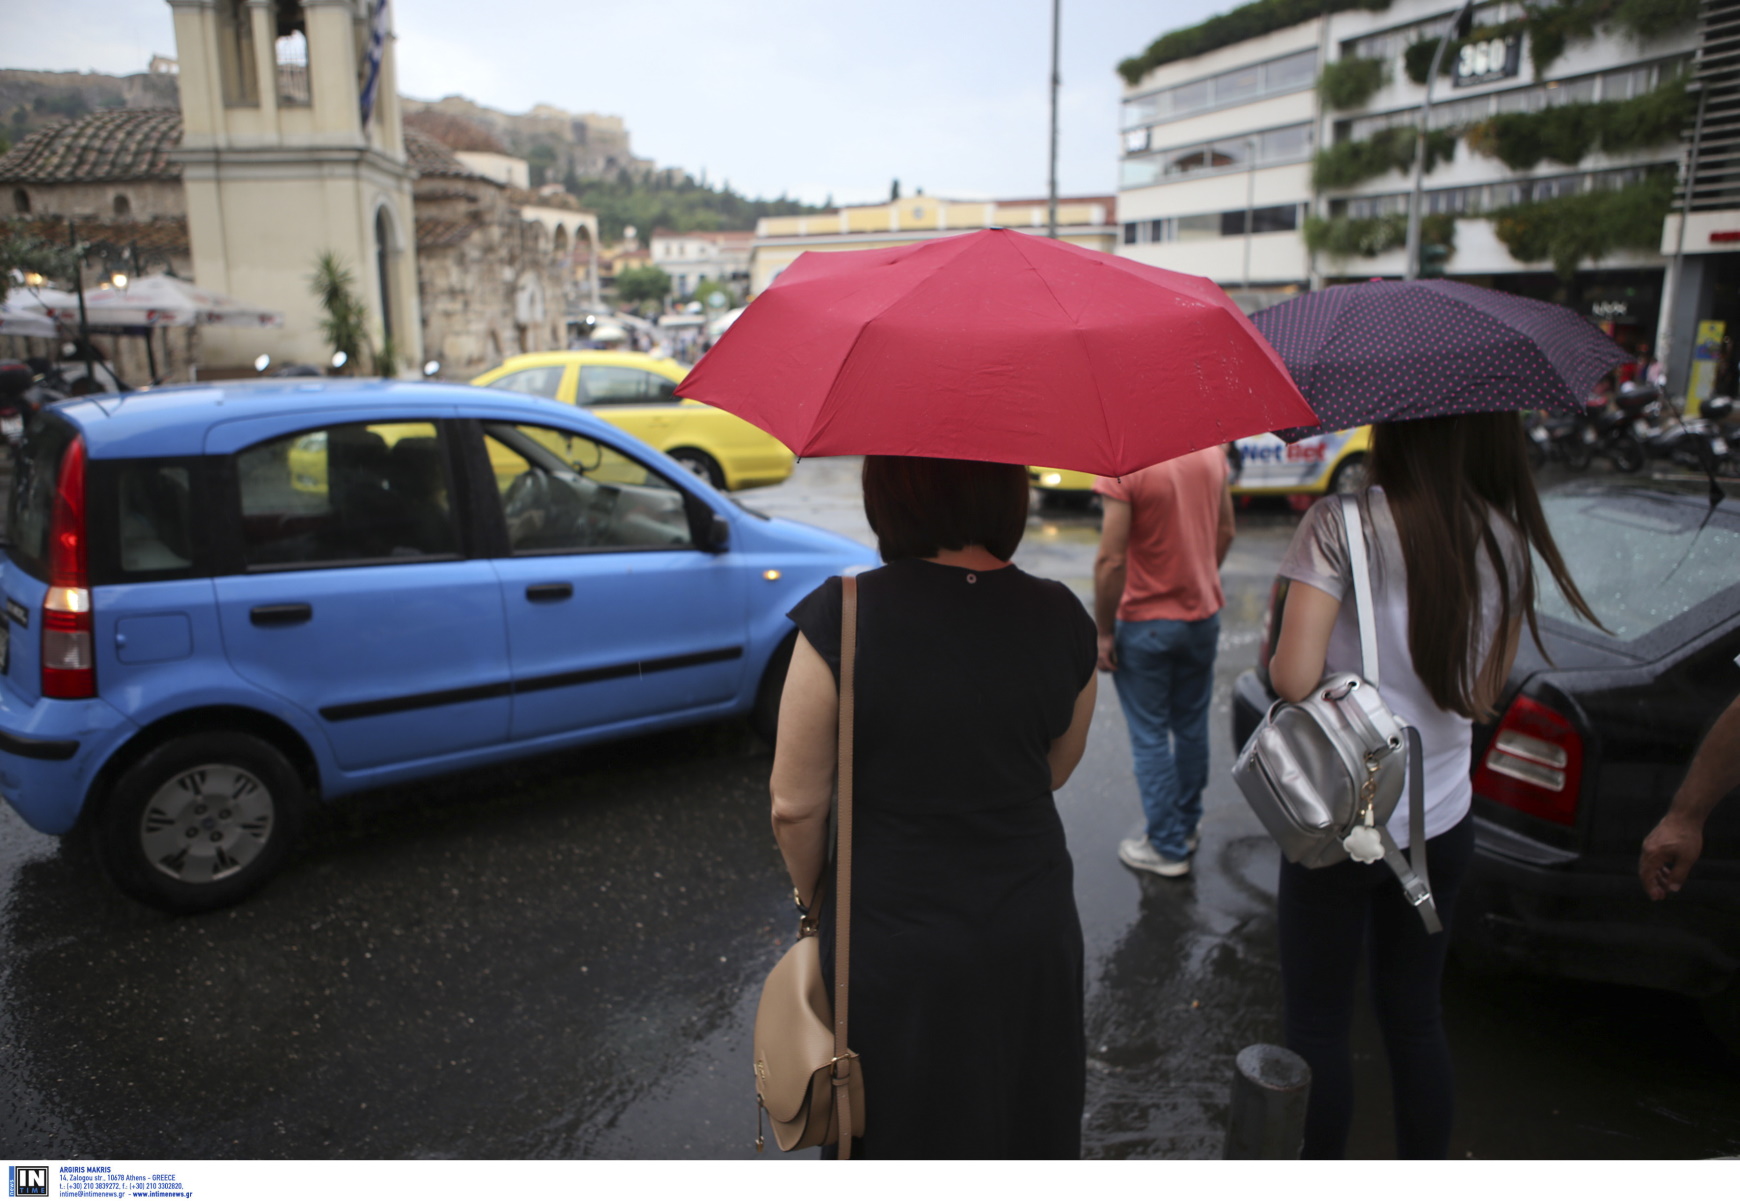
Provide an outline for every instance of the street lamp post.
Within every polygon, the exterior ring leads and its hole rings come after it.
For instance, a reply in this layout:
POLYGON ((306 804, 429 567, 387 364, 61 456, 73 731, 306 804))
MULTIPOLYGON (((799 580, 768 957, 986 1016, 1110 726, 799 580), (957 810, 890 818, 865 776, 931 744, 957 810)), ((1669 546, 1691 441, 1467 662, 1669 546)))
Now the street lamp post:
POLYGON ((1060 83, 1059 64, 1060 20, 1061 0, 1052 0, 1052 43, 1050 89, 1050 133, 1049 156, 1048 219, 1048 237, 1055 239, 1058 235, 1057 226, 1058 193, 1057 180, 1058 136, 1058 96, 1060 83))
POLYGON ((1693 80, 1686 85, 1688 91, 1697 91, 1698 103, 1692 139, 1687 160, 1674 253, 1664 280, 1661 317, 1658 323, 1655 357, 1665 371, 1670 369, 1669 355, 1674 349, 1673 327, 1676 319, 1676 299, 1683 271, 1683 248, 1693 192, 1695 185, 1708 90, 1701 81, 1693 80))
POLYGON ((1248 164, 1247 173, 1247 200, 1244 218, 1243 271, 1243 288, 1246 304, 1250 303, 1252 238, 1254 230, 1254 197, 1257 141, 1253 138, 1246 138, 1245 143, 1248 164))
POLYGON ((1433 89, 1447 47, 1471 11, 1473 0, 1464 0, 1462 7, 1441 36, 1434 52, 1425 86, 1425 96, 1421 107, 1412 167, 1412 178, 1408 209, 1404 278, 1411 281, 1418 277, 1421 227, 1421 212, 1424 163, 1433 89))

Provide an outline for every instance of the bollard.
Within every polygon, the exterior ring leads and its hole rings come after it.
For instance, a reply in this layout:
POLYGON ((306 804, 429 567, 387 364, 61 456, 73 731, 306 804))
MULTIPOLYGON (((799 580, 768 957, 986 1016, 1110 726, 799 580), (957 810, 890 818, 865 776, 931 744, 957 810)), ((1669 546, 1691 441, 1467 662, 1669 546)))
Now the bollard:
POLYGON ((1300 1055, 1279 1046, 1258 1044, 1244 1048, 1237 1056, 1230 1109, 1229 1130, 1222 1158, 1230 1160, 1267 1159, 1296 1159, 1300 1157, 1311 1076, 1309 1067, 1300 1055))

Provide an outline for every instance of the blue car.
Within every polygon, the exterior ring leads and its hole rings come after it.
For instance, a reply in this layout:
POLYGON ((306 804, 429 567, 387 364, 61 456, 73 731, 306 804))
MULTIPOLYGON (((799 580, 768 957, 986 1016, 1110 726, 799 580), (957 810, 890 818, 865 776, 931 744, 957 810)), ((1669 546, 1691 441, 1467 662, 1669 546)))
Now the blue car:
POLYGON ((0 794, 34 829, 57 835, 88 827, 105 870, 128 895, 183 913, 230 904, 258 887, 285 863, 309 805, 366 789, 668 727, 743 715, 771 738, 794 632, 784 612, 828 576, 873 567, 877 556, 852 540, 742 508, 673 461, 572 406, 465 386, 288 379, 273 383, 173 388, 65 403, 36 417, 19 449, 0 584, 0 794))

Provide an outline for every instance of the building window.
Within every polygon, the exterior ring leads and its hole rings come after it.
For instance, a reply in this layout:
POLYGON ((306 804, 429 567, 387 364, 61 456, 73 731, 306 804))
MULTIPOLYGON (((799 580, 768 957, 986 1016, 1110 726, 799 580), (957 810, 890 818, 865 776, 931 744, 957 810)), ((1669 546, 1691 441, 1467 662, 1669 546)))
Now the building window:
POLYGON ((31 202, 28 192, 22 188, 15 188, 12 195, 14 211, 20 214, 27 214, 31 212, 31 202))
POLYGON ((289 106, 304 106, 311 103, 308 50, 304 15, 299 0, 279 0, 276 9, 276 36, 274 52, 276 66, 278 103, 289 106))
POLYGON ((252 16, 247 0, 220 0, 217 11, 220 73, 225 104, 232 107, 254 107, 260 104, 252 16))
POLYGON ((1129 129, 1172 120, 1210 110, 1242 104, 1261 97, 1302 90, 1313 85, 1316 76, 1317 52, 1312 49, 1281 58, 1234 69, 1223 73, 1129 99, 1123 102, 1121 128, 1129 129))
MULTIPOLYGON (((1226 237, 1244 236, 1246 209, 1190 215, 1124 223, 1123 240, 1125 245, 1211 240, 1226 237)), ((1255 209, 1250 212, 1252 232, 1256 234, 1295 231, 1298 227, 1300 205, 1296 203, 1255 209)))
POLYGON ((1152 155, 1122 160, 1120 187, 1127 188, 1150 186, 1169 178, 1212 172, 1242 170, 1251 167, 1254 149, 1256 166, 1268 166, 1304 160, 1310 156, 1313 144, 1313 127, 1306 123, 1219 141, 1163 150, 1152 155))
MULTIPOLYGON (((391 261, 390 228, 385 207, 378 209, 375 223, 376 257, 383 335, 386 340, 394 339, 394 329, 391 281, 391 261)), ((395 363, 389 370, 396 369, 395 363)))
POLYGON ((113 215, 118 218, 126 218, 131 216, 131 207, 129 198, 124 194, 116 194, 112 201, 112 207, 113 215))

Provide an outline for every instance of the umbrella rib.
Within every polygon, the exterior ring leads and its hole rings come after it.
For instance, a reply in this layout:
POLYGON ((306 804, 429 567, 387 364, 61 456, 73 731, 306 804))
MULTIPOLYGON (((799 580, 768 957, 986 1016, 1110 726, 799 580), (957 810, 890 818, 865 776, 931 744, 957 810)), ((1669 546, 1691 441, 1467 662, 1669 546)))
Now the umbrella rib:
POLYGON ((1012 234, 1013 244, 1018 255, 1039 280, 1058 309, 1069 322, 1093 382, 1103 446, 1109 452, 1113 450, 1113 437, 1107 417, 1107 407, 1100 381, 1094 371, 1094 361, 1085 342, 1081 327, 1063 304, 1050 283, 1023 251, 1019 239, 1030 235, 1012 234))

